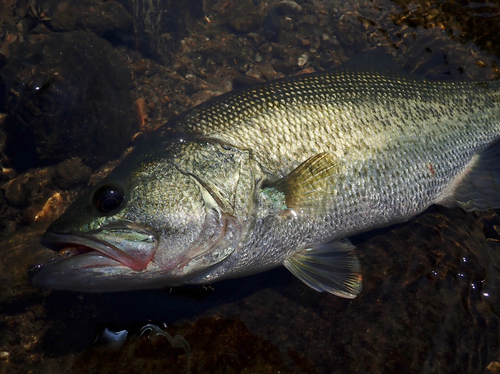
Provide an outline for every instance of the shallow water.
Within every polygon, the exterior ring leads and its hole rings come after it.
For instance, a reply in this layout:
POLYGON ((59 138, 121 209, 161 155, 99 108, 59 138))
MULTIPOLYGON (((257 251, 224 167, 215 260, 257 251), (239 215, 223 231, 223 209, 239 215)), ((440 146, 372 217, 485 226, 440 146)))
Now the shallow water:
MULTIPOLYGON (((205 288, 195 287, 109 294, 88 294, 34 289, 27 283, 27 268, 54 255, 38 243, 45 228, 89 183, 94 183, 117 163, 113 153, 104 160, 87 155, 93 172, 77 161, 66 165, 52 150, 61 143, 56 143, 43 154, 32 150, 25 164, 13 160, 8 147, 30 147, 21 137, 9 145, 12 134, 4 122, 0 206, 0 373, 133 373, 146 372, 243 373, 289 372, 308 373, 486 373, 500 371, 499 333, 500 297, 500 219, 496 212, 473 213, 434 207, 409 222, 352 237, 362 264, 363 292, 354 301, 312 291, 283 268, 249 277, 217 283, 205 288), (140 328, 151 322, 174 336, 180 334, 191 348, 173 347, 164 335, 152 340, 140 328), (106 330, 128 332, 127 339, 113 348, 106 330)), ((158 13, 151 1, 124 1, 120 9, 98 2, 19 2, 0 1, 1 43, 4 88, 17 91, 33 87, 23 79, 37 83, 49 74, 68 69, 62 62, 47 63, 49 52, 41 52, 42 60, 30 59, 28 64, 13 59, 20 53, 13 38, 37 45, 49 30, 64 34, 81 29, 108 40, 120 64, 131 72, 131 99, 136 100, 135 112, 99 98, 97 108, 110 107, 117 116, 125 110, 135 127, 130 136, 132 147, 142 136, 175 115, 229 89, 279 77, 335 67, 359 53, 378 47, 385 49, 404 70, 432 79, 487 80, 498 78, 498 3, 353 1, 238 1, 222 0, 192 1, 170 6, 164 27, 146 22, 148 9, 158 13), (6 78, 9 60, 9 74, 18 74, 13 82, 6 78), (20 64, 18 71, 11 61, 20 64)), ((48 104, 32 95, 25 98, 21 124, 40 123, 48 104)), ((108 84, 78 75, 78 84, 54 85, 50 103, 67 103, 66 96, 86 85, 108 84)), ((0 110, 13 112, 6 96, 0 96, 0 110)), ((69 145, 64 154, 74 156, 78 147, 69 145)), ((89 106, 78 112, 79 116, 95 107, 89 106)))

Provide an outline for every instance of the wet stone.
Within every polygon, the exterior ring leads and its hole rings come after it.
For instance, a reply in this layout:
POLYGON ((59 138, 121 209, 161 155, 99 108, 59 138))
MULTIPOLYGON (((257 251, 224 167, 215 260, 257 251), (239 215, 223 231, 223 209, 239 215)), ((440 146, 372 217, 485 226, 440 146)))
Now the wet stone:
POLYGON ((5 188, 5 196, 10 204, 15 206, 22 207, 27 205, 34 199, 36 195, 40 193, 41 186, 40 182, 37 178, 30 174, 23 174, 18 177, 7 184, 5 188))
POLYGON ((294 62, 290 61, 282 61, 278 60, 273 63, 273 66, 275 70, 283 73, 288 75, 295 71, 296 66, 294 62))
POLYGON ((179 49, 181 45, 180 41, 188 35, 188 27, 193 24, 203 16, 203 2, 200 0, 187 0, 183 1, 173 0, 152 1, 148 0, 130 0, 134 34, 133 47, 139 49, 144 55, 166 63, 170 60, 173 53, 179 49))
POLYGON ((236 89, 246 87, 250 87, 259 83, 261 83, 261 80, 257 79, 254 78, 248 75, 246 75, 236 74, 233 79, 233 88, 236 89))
POLYGON ((260 23, 258 19, 254 16, 250 16, 240 16, 229 20, 227 24, 228 28, 232 31, 236 33, 246 34, 256 30, 260 27, 260 23))
POLYGON ((199 91, 200 89, 198 83, 194 82, 189 82, 185 84, 185 91, 186 95, 192 95, 199 91))
POLYGON ((55 172, 53 178, 54 183, 59 187, 63 189, 70 188, 74 187, 80 184, 87 182, 90 177, 92 172, 91 168, 83 164, 79 158, 74 158, 67 160, 60 163, 55 167, 55 172))
POLYGON ((133 131, 132 100, 130 96, 130 72, 108 42, 91 33, 79 31, 62 34, 46 35, 44 40, 34 44, 20 44, 17 52, 0 71, 0 78, 4 81, 8 94, 6 105, 8 115, 5 121, 4 128, 6 139, 4 151, 13 166, 20 171, 45 164, 54 163, 74 157, 80 157, 85 164, 95 169, 105 162, 119 156, 130 141, 133 131))
POLYGON ((86 12, 84 20, 86 29, 90 29, 97 34, 102 35, 115 31, 126 30, 132 26, 132 17, 118 2, 111 0, 98 5, 93 12, 86 12))
POLYGON ((116 31, 128 29, 132 23, 132 17, 118 2, 111 0, 103 3, 96 3, 92 10, 87 9, 88 4, 81 2, 67 2, 58 7, 58 10, 48 22, 52 30, 61 31, 69 31, 77 29, 89 30, 100 35, 116 31))
POLYGON ((278 42, 279 40, 281 30, 282 26, 282 22, 279 11, 275 8, 272 8, 266 16, 263 21, 262 28, 266 39, 272 42, 278 42))
MULTIPOLYGON (((142 336, 130 339, 120 350, 114 350, 107 347, 96 347, 86 352, 76 360, 72 369, 75 374, 86 373, 91 369, 103 373, 127 372, 131 373, 148 372, 165 372, 178 373, 182 372, 201 373, 240 373, 244 372, 253 373, 291 373, 295 372, 286 363, 279 349, 268 341, 252 333, 243 322, 237 319, 231 319, 215 316, 202 318, 195 322, 178 327, 168 327, 167 332, 172 336, 178 335, 189 344, 190 350, 180 347, 173 347, 165 337, 148 338, 149 333, 144 333, 142 336)), ((292 352, 289 361, 296 362, 300 368, 311 367, 300 354, 292 352)))
POLYGON ((284 15, 291 14, 299 13, 302 11, 302 7, 297 3, 293 1, 287 0, 283 0, 285 1, 281 1, 277 6, 277 10, 282 14, 286 14, 284 15))

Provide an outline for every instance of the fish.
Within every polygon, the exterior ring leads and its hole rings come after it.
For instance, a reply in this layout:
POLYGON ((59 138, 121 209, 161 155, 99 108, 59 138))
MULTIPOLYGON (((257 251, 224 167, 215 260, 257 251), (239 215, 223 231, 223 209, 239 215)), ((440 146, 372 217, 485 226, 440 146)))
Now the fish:
POLYGON ((286 78, 227 93, 191 109, 163 125, 134 149, 109 175, 82 194, 44 233, 42 243, 60 254, 48 263, 35 265, 30 272, 30 283, 38 287, 86 292, 111 292, 208 283, 255 274, 283 265, 312 289, 354 299, 362 290, 362 272, 356 249, 349 239, 353 235, 407 221, 435 204, 473 211, 500 207, 500 82, 475 82, 432 81, 401 72, 342 68, 334 70, 286 78))

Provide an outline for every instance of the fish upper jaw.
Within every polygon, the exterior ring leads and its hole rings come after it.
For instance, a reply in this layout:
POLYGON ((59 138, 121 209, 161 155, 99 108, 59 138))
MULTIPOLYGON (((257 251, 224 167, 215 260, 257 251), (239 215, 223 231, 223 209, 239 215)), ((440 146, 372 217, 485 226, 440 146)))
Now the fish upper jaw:
POLYGON ((128 267, 135 271, 139 271, 144 270, 153 258, 157 248, 157 242, 152 235, 145 234, 146 239, 138 244, 134 241, 135 247, 125 240, 121 243, 114 242, 111 240, 100 239, 104 236, 102 232, 97 232, 95 236, 91 234, 67 233, 56 233, 48 231, 42 237, 41 243, 51 249, 58 250, 60 256, 63 259, 93 252, 102 256, 114 260, 117 264, 128 267))
POLYGON ((77 256, 88 253, 95 252, 135 271, 140 271, 145 269, 153 258, 158 247, 158 242, 157 235, 150 230, 132 222, 126 221, 115 221, 99 229, 86 232, 60 231, 56 231, 49 228, 42 237, 41 243, 51 249, 58 251, 62 259, 77 256))

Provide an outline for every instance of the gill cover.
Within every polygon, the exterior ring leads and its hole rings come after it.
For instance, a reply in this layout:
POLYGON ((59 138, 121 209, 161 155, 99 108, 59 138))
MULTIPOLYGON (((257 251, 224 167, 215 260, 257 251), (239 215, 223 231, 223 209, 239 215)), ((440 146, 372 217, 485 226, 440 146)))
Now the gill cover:
POLYGON ((253 193, 262 179, 260 169, 252 160, 249 153, 215 142, 196 140, 179 140, 168 144, 162 143, 163 151, 154 153, 147 147, 138 148, 98 185, 84 193, 58 220, 51 225, 44 236, 44 244, 56 250, 64 249, 58 260, 37 267, 31 279, 34 285, 60 289, 101 292, 151 288, 184 284, 201 272, 225 259, 234 252, 246 232, 253 205, 253 193))
POLYGON ((206 217, 204 227, 198 239, 187 251, 186 256, 189 260, 184 267, 184 274, 193 276, 210 267, 220 262, 232 254, 239 244, 246 232, 249 217, 253 209, 255 190, 259 188, 262 180, 262 173, 260 168, 252 159, 248 151, 240 150, 219 142, 201 140, 196 143, 196 152, 189 152, 192 157, 175 159, 176 168, 186 175, 192 176, 198 184, 202 195, 206 211, 206 217))

